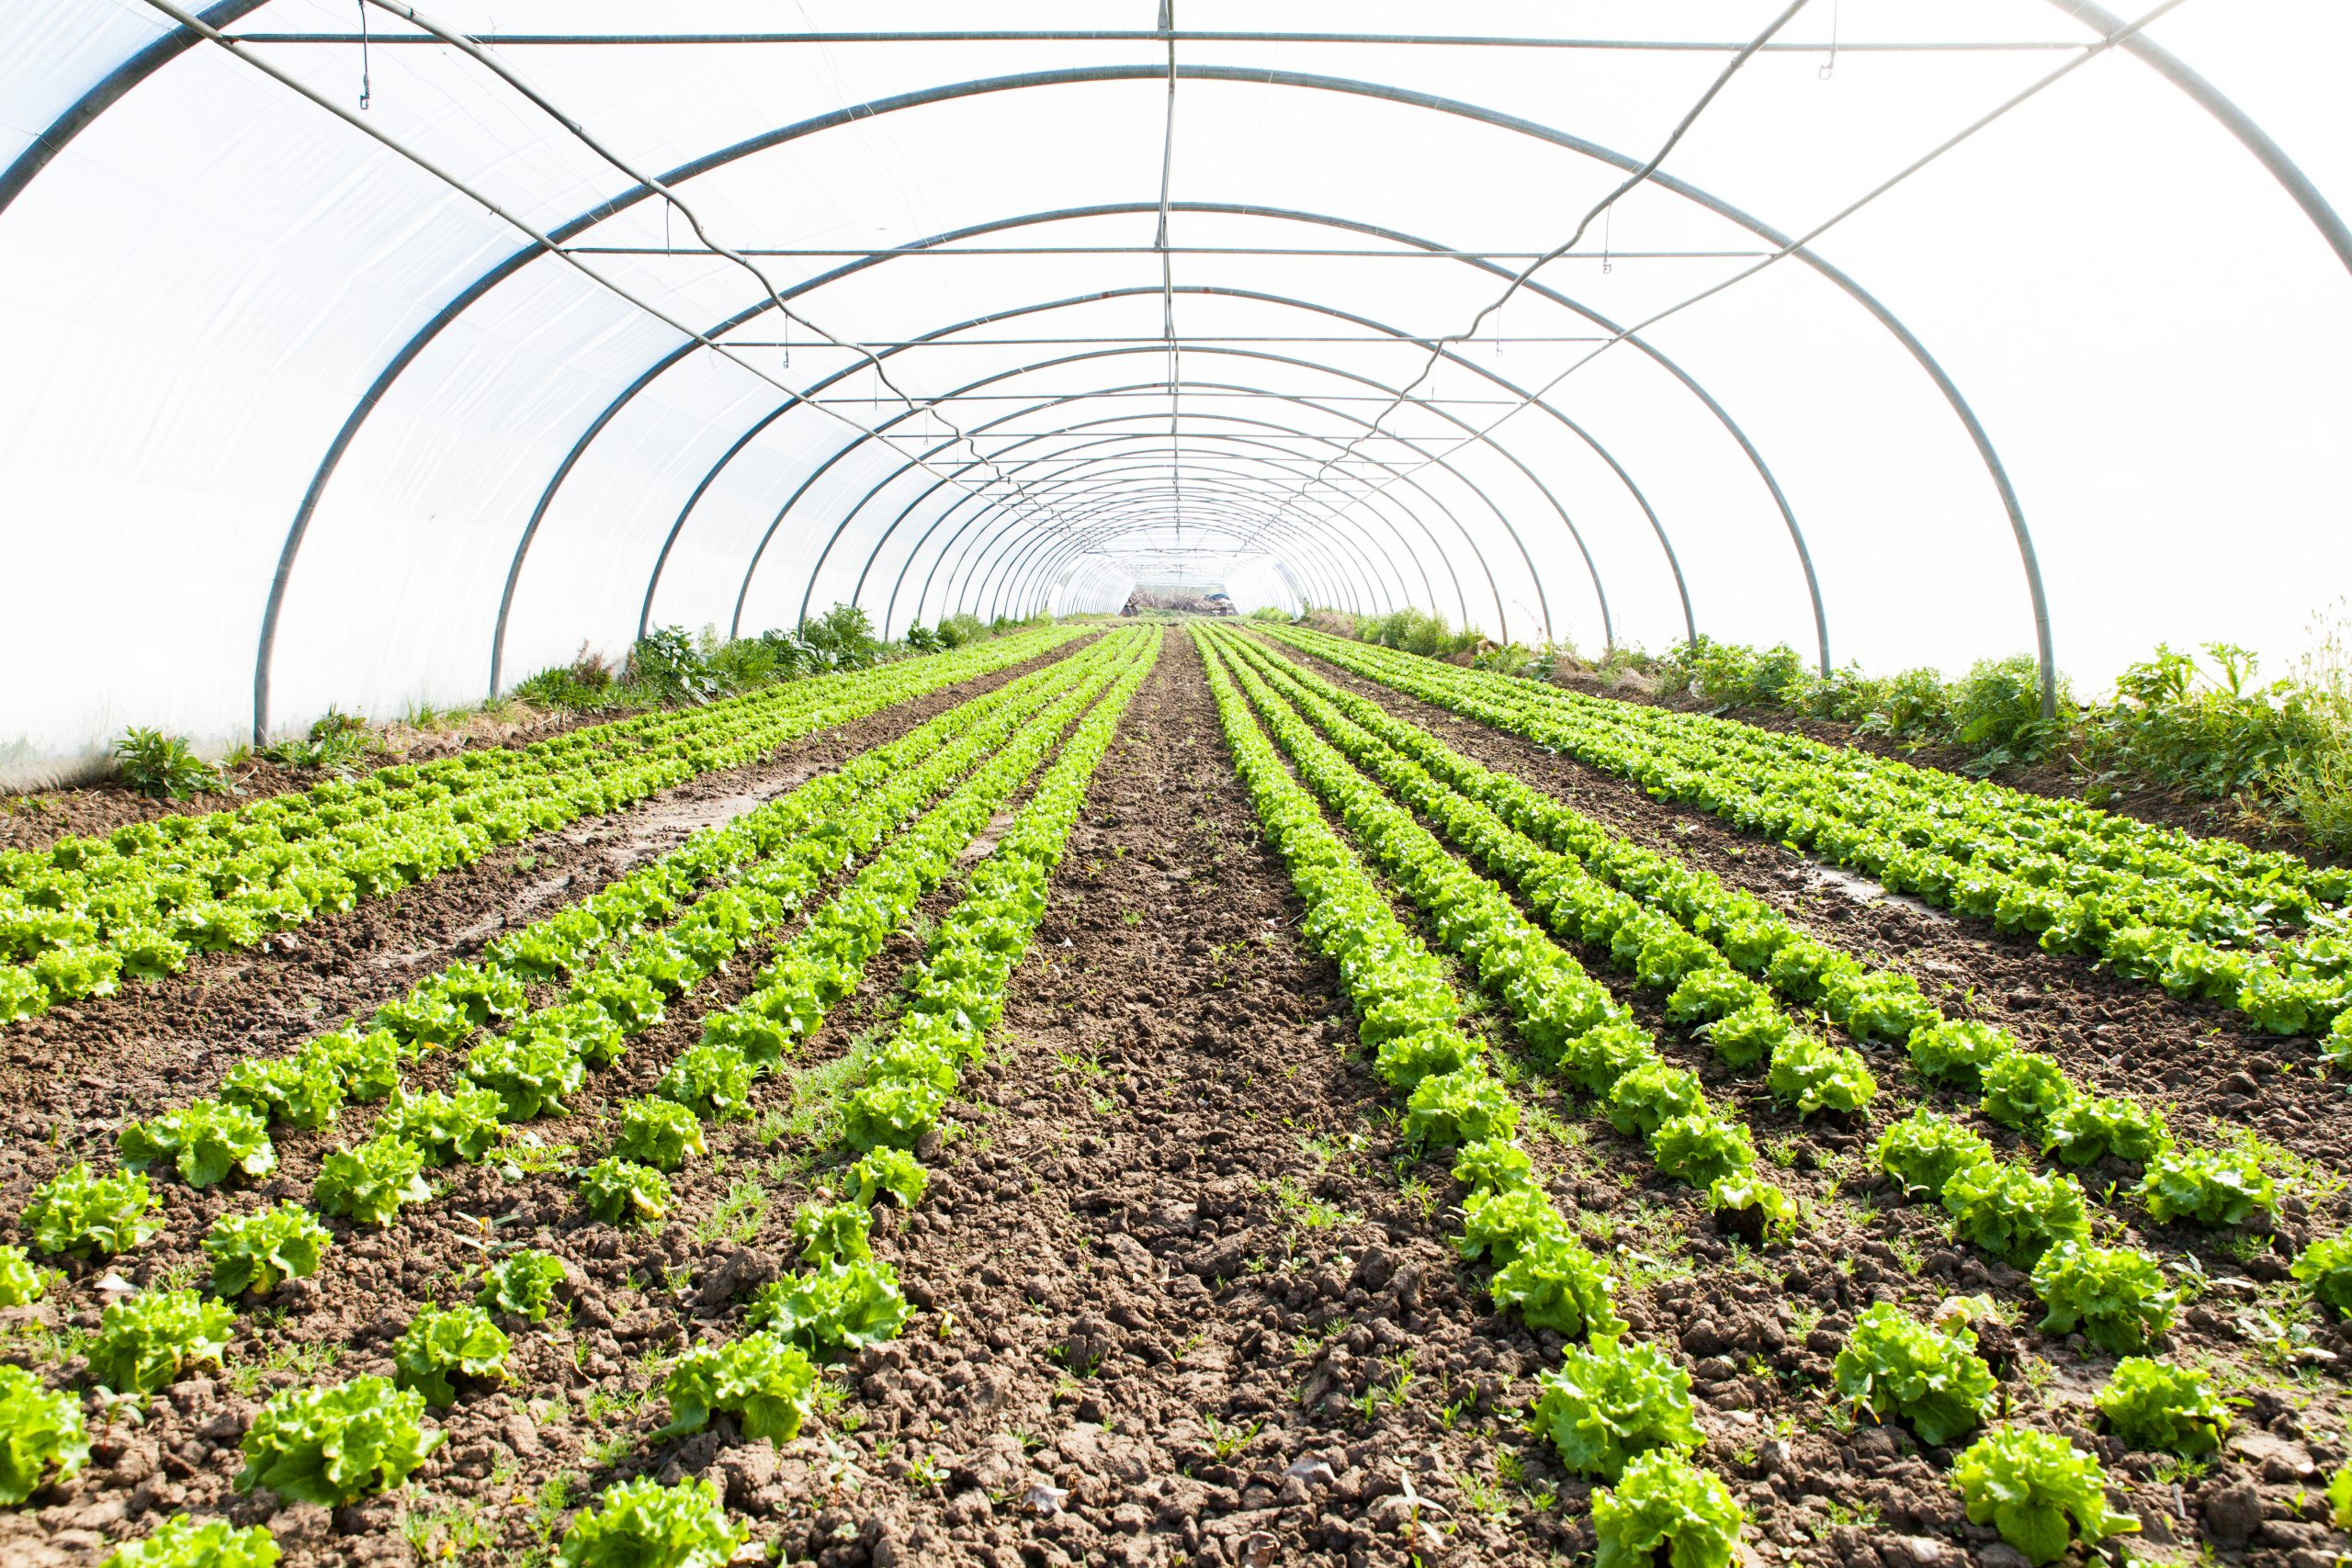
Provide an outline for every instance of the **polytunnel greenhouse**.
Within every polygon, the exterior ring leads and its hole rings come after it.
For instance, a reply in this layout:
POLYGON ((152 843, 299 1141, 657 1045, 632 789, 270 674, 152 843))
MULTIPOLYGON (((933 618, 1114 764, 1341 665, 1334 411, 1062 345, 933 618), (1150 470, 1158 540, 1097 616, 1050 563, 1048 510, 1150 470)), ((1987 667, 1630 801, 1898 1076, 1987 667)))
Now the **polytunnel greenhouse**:
POLYGON ((600 1568, 1543 1564, 1982 1568, 2139 1562, 2313 1568, 2352 1556, 2352 666, 2345 465, 2352 337, 2352 13, 2311 0, 1691 0, 1684 6, 522 0, 21 0, 0 10, 0 649, 17 670, 0 739, 0 1562, 135 1568, 450 1562, 600 1568))

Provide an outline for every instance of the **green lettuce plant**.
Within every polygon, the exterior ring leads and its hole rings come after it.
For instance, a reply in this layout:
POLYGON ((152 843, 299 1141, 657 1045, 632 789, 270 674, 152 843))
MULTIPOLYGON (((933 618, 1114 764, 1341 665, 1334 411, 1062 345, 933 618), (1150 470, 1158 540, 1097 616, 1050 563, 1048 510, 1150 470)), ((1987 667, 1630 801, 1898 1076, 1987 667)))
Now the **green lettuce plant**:
POLYGON ((752 1299, 746 1321, 822 1353, 861 1348, 897 1337, 910 1313, 892 1265, 879 1261, 826 1265, 806 1273, 770 1282, 752 1299))
POLYGON ((348 1103, 369 1103, 386 1099, 399 1087, 400 1043, 389 1031, 366 1030, 355 1025, 311 1039, 297 1054, 298 1060, 321 1062, 334 1073, 348 1103))
POLYGON ((430 1201, 433 1191, 421 1177, 428 1156, 420 1146, 388 1132, 351 1148, 337 1148, 325 1156, 313 1188, 313 1200, 323 1213, 346 1216, 362 1224, 387 1225, 404 1204, 430 1201))
POLYGON ((723 1045, 697 1044, 680 1054, 660 1081, 656 1092, 660 1097, 677 1102, 703 1120, 722 1120, 749 1114, 749 1090, 754 1069, 737 1049, 723 1045))
POLYGON ((311 1130, 332 1126, 345 1099, 344 1084, 332 1064, 320 1055, 268 1060, 247 1058, 233 1064, 222 1079, 220 1100, 251 1111, 267 1122, 311 1130))
POLYGON ((1957 1237, 1996 1258, 2019 1266, 2029 1266, 2051 1246, 2063 1240, 2086 1241, 2090 1235, 2087 1216, 2080 1189, 2071 1178, 2058 1172, 2043 1178, 2018 1166, 1997 1161, 1961 1168, 1947 1181, 1941 1201, 1954 1219, 1957 1237))
POLYGON ((1774 1050, 1766 1081, 1774 1097, 1795 1106, 1802 1117, 1825 1110, 1841 1113, 1858 1111, 1876 1096, 1877 1084, 1858 1053, 1849 1048, 1834 1046, 1816 1036, 1798 1034, 1784 1041, 1774 1050))
POLYGON ((1716 1180, 1753 1168, 1756 1157, 1751 1135, 1745 1123, 1726 1119, 1712 1108, 1663 1122, 1651 1141, 1652 1157, 1659 1171, 1696 1187, 1706 1188, 1716 1180))
POLYGON ((1779 1006, 1768 999, 1762 999, 1701 1027, 1700 1032, 1722 1061, 1736 1069, 1745 1069, 1767 1058, 1796 1032, 1796 1026, 1779 1006))
POLYGON ((1980 1425, 1992 1407, 1996 1385, 1985 1362, 1974 1353, 1975 1337, 1963 1325, 1948 1331, 1915 1319, 1894 1303, 1880 1303, 1863 1312, 1834 1361, 1834 1379, 1842 1396, 1883 1420, 1900 1419, 1909 1424, 1923 1444, 1945 1445, 1980 1425))
POLYGON ((94 1381, 119 1393, 150 1393, 170 1385, 193 1366, 220 1364, 236 1319, 232 1308, 203 1299, 192 1290, 149 1292, 107 1306, 88 1358, 94 1381))
POLYGON ((928 1185, 928 1174, 919 1161, 904 1150, 885 1146, 871 1149, 851 1165, 844 1173, 845 1190, 853 1199, 872 1208, 886 1194, 902 1208, 910 1210, 919 1204, 928 1185))
POLYGON ((649 1097, 628 1100, 619 1109, 619 1128, 612 1150, 616 1156, 668 1172, 681 1169, 688 1158, 703 1156, 707 1153, 700 1122, 690 1109, 673 1100, 649 1097))
POLYGON ((1450 1073, 1426 1077, 1416 1087, 1408 1102, 1402 1128, 1408 1142, 1426 1147, 1442 1147, 1499 1136, 1509 1136, 1517 1125, 1519 1109, 1506 1089, 1476 1063, 1450 1073))
POLYGON ((287 1279, 308 1277, 317 1271, 332 1236, 307 1210, 282 1203, 253 1213, 222 1214, 209 1229, 202 1244, 210 1259, 213 1291, 232 1300, 247 1292, 266 1296, 287 1279))
POLYGON ((911 1149, 935 1122, 946 1097, 930 1085, 884 1080, 866 1084, 847 1099, 842 1107, 843 1136, 851 1145, 866 1151, 880 1148, 911 1149))
POLYGON ((2007 1053, 1984 1065, 1980 1071, 1983 1093, 1980 1108, 1988 1118, 2012 1128, 2028 1129, 2041 1126, 2078 1098, 2078 1091, 2055 1061, 2047 1055, 2018 1049, 2007 1053))
POLYGON ((1532 1162, 1526 1151, 1511 1139, 1491 1138, 1463 1145, 1458 1152, 1452 1171, 1453 1178, 1476 1190, 1500 1191, 1527 1187, 1535 1182, 1532 1162))
POLYGON ((2078 1534, 2086 1544, 2141 1529, 2137 1518, 2109 1510, 2103 1472, 2098 1461, 2056 1434, 2007 1426, 1995 1427, 1957 1457, 1952 1472, 1972 1523, 1996 1526, 2003 1539, 2036 1565, 2057 1562, 2078 1534))
POLYGON ((793 1239, 800 1245, 802 1261, 813 1264, 867 1261, 872 1256, 869 1236, 871 1215, 865 1206, 852 1201, 831 1203, 805 1202, 796 1213, 792 1225, 793 1239))
POLYGON ((279 1548, 265 1526, 236 1527, 220 1517, 198 1521, 185 1513, 172 1516, 141 1540, 120 1544, 103 1562, 100 1568, 270 1568, 280 1560, 279 1548))
POLYGON ((1714 1179, 1706 1190, 1706 1206, 1723 1226, 1737 1234, 1750 1245, 1760 1246, 1768 1240, 1785 1239, 1793 1231, 1801 1216, 1799 1206, 1782 1189, 1761 1178, 1752 1168, 1714 1179))
POLYGON ((614 1484, 600 1495, 596 1508, 578 1512, 560 1544, 559 1560, 564 1568, 720 1568, 731 1562, 749 1537, 750 1526, 729 1522, 718 1488, 710 1480, 689 1478, 667 1487, 647 1476, 614 1484))
POLYGON ((1914 1032, 1905 1045, 1914 1066, 1930 1080, 1963 1089, 1978 1087, 1984 1067, 2020 1048, 2013 1035, 1999 1027, 1973 1021, 1949 1020, 1914 1032))
POLYGON ((2148 1162, 2139 1192, 2152 1217, 2160 1224, 2187 1219, 2211 1227, 2241 1224, 2256 1213, 2275 1213, 2278 1204, 2277 1182, 2250 1156, 2237 1152, 2175 1147, 2163 1151, 2148 1162))
POLYGON ((1457 1248, 1466 1260, 1483 1257, 1498 1267, 1508 1263, 1525 1247, 1544 1237, 1566 1235, 1566 1224, 1539 1187, 1525 1186, 1518 1188, 1473 1191, 1466 1200, 1457 1248))
POLYGON ((17 1506, 47 1483, 71 1478, 87 1463, 90 1449, 78 1400, 69 1393, 49 1393, 36 1375, 19 1367, 0 1362, 0 1506, 17 1506))
POLYGON ((2139 1357, 2129 1357, 2118 1362, 2109 1382, 2095 1399, 2109 1430, 2133 1449, 2192 1458, 2215 1451, 2233 1423, 2228 1407, 2211 1389, 2208 1373, 2139 1357))
POLYGON ((515 1314, 535 1323, 546 1320, 565 1274, 561 1261, 548 1253, 522 1247, 486 1265, 482 1282, 475 1298, 478 1304, 493 1311, 515 1314))
POLYGON ((1545 1233, 1524 1246, 1488 1280, 1488 1292, 1498 1309, 1516 1312, 1530 1329, 1554 1331, 1572 1339, 1621 1334, 1625 1325, 1613 1309, 1613 1281, 1605 1265, 1567 1235, 1545 1233))
POLYGON ((797 1435, 814 1403, 816 1371, 805 1351, 776 1332, 754 1332, 721 1346, 697 1346, 685 1351, 671 1367, 663 1387, 673 1416, 664 1434, 674 1435, 702 1430, 715 1412, 733 1413, 745 1439, 787 1441, 797 1435))
POLYGON ((447 1309, 429 1304, 420 1308, 391 1349, 399 1387, 422 1393, 427 1406, 447 1407, 457 1400, 451 1374, 484 1381, 503 1381, 510 1341, 481 1305, 464 1304, 447 1309))
POLYGON ((1903 1120, 1887 1125, 1872 1149, 1872 1160, 1911 1197, 1940 1200, 1951 1177, 1963 1168, 1990 1164, 1995 1158, 1993 1147, 1983 1136, 1953 1119, 1922 1107, 1903 1120))
POLYGON ((2040 1328, 2045 1333, 2064 1334, 2079 1330, 2093 1343, 2118 1353, 2137 1351, 2169 1326, 2180 1292, 2165 1288, 2162 1268, 2154 1257, 2132 1247, 2107 1248, 2064 1240, 2051 1247, 2032 1268, 2032 1284, 2048 1310, 2040 1328))
POLYGON ((1704 1093, 1695 1074, 1655 1059, 1642 1064, 1623 1074, 1610 1089, 1605 1102, 1608 1118, 1619 1133, 1649 1137, 1664 1122, 1696 1111, 1705 1106, 1704 1093))
POLYGON ((2321 1239, 2306 1248, 2291 1268, 2291 1275, 2303 1285, 2315 1303, 2340 1317, 2352 1316, 2352 1232, 2321 1239))
POLYGON ((23 1248, 0 1244, 0 1307, 24 1306, 38 1301, 46 1292, 49 1272, 33 1264, 23 1248))
POLYGON ((1541 1393, 1533 1412, 1535 1429, 1550 1438, 1563 1464, 1572 1472, 1617 1480, 1633 1456, 1651 1450, 1689 1451, 1704 1440, 1695 1423, 1688 1373, 1654 1346, 1602 1337, 1589 1346, 1569 1346, 1559 1368, 1540 1377, 1541 1393))
POLYGON ((2146 1164, 2170 1145, 2171 1139, 2162 1114, 2126 1099, 2080 1096, 2053 1112, 2043 1126, 2042 1149, 2068 1166, 2086 1166, 2108 1155, 2134 1164, 2146 1164))
POLYGON ((155 1215, 160 1204, 145 1175, 126 1171, 96 1177, 87 1162, 78 1162, 37 1188, 21 1218, 36 1250, 46 1254, 115 1255, 139 1247, 163 1228, 155 1215))
POLYGON ((580 1177, 580 1192, 582 1204, 594 1218, 616 1225, 648 1224, 663 1218, 669 1212, 673 1201, 670 1185, 660 1170, 610 1156, 589 1167, 580 1177))
POLYGON ((396 1093, 375 1120, 376 1139, 397 1138, 423 1151, 431 1163, 444 1166, 458 1160, 476 1164, 503 1140, 504 1102, 499 1093, 460 1078, 447 1090, 417 1095, 396 1093))
POLYGON ((577 1092, 585 1080, 585 1067, 565 1042, 543 1037, 517 1039, 510 1034, 488 1038, 469 1052, 465 1071, 467 1078, 495 1094, 502 1103, 501 1118, 509 1122, 567 1112, 564 1098, 577 1092))
POLYGON ((234 1481, 240 1494, 260 1486, 291 1500, 340 1507, 371 1492, 398 1486, 442 1443, 445 1434, 424 1427, 424 1397, 378 1375, 362 1375, 337 1385, 288 1388, 272 1396, 255 1416, 242 1443, 247 1464, 234 1481))
POLYGON ((211 1100, 200 1100, 150 1120, 127 1123, 118 1134, 118 1145, 126 1167, 142 1172, 157 1165, 171 1165, 191 1187, 207 1187, 221 1182, 236 1172, 257 1179, 276 1169, 277 1159, 264 1118, 245 1107, 211 1100))
POLYGON ((1653 1568, 1662 1559, 1675 1568, 1729 1568, 1737 1547, 1746 1515, 1720 1478, 1671 1450, 1652 1450, 1629 1460, 1616 1486, 1596 1488, 1589 1502, 1598 1544, 1594 1568, 1653 1568))
POLYGON ((608 1066, 626 1053, 628 1038, 620 1022, 602 1007, 592 1001, 569 1001, 537 1010, 519 1021, 506 1036, 518 1042, 547 1042, 559 1044, 587 1066, 608 1066))

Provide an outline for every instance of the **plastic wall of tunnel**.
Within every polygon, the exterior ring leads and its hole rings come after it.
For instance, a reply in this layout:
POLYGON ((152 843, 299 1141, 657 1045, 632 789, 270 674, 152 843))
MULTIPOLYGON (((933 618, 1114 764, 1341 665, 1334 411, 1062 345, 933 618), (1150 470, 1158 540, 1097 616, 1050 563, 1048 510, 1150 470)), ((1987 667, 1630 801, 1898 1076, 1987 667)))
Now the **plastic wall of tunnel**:
POLYGON ((616 654, 651 624, 750 633, 851 601, 890 633, 943 616, 1114 612, 1138 584, 1217 584, 1245 607, 1429 608, 1498 639, 1661 647, 1698 632, 1882 669, 2027 652, 2093 686, 2159 641, 2243 643, 2279 667, 2352 579, 2344 447, 2352 321, 2352 136, 2328 70, 2352 18, 2313 0, 2111 14, 2079 0, 1862 0, 1801 7, 1752 52, 1782 4, 1592 5, 1549 22, 1520 7, 1209 4, 990 6, 802 5, 788 27, 750 0, 359 6, 316 0, 64 0, 0 12, 0 655, 21 671, 0 715, 0 767, 17 784, 86 769, 130 723, 225 744, 297 728, 320 712, 473 703, 582 647, 616 654))

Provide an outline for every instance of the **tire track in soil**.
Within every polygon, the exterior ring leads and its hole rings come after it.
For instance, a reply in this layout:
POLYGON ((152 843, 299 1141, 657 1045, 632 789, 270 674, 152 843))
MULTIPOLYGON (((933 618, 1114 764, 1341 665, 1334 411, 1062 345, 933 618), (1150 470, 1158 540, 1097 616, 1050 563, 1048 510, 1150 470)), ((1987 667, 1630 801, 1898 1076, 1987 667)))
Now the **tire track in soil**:
POLYGON ((2089 958, 2045 953, 2030 941, 2000 937, 1980 922, 1905 897, 1887 897, 1861 878, 1733 829, 1702 811, 1656 800, 1624 780, 1357 676, 1321 660, 1283 648, 1317 673, 1419 725, 1483 765, 1518 776, 1645 847, 1675 856, 1769 902, 1812 936, 1914 976, 1946 1014, 2001 1024, 2061 1061, 2071 1076, 2103 1094, 2157 1095, 2193 1115, 2174 1119, 2191 1131, 2198 1115, 2226 1128, 2249 1125, 2279 1145, 2335 1171, 2352 1169, 2352 1129, 2344 1117, 2343 1090, 2311 1075, 2312 1045, 2253 1032, 2235 1012, 2207 1003, 2177 1000, 2156 987, 2095 969, 2089 958))
MULTIPOLYGON (((1176 636, 1130 710, 1057 874, 1046 920, 1019 975, 998 1054, 967 1076, 962 1134, 944 1140, 930 1196, 887 1246, 922 1313, 899 1341, 865 1352, 851 1369, 871 1425, 854 1440, 886 1456, 865 1491, 819 1512, 806 1545, 823 1568, 885 1568, 907 1561, 1016 1565, 1401 1562, 1414 1491, 1429 1501, 1422 1559, 1542 1562, 1573 1539, 1573 1521, 1512 1497, 1492 1517, 1467 1506, 1452 1478, 1491 1479, 1498 1443, 1525 1456, 1531 1486, 1556 1470, 1512 1427, 1557 1348, 1496 1316, 1432 1225, 1435 1206, 1400 1190, 1382 1086, 1340 1053, 1353 1041, 1333 971, 1295 937, 1301 911, 1234 775, 1195 650, 1176 636)), ((1440 1193, 1450 1190, 1442 1166, 1407 1168, 1440 1193)))
POLYGON ((129 985, 113 997, 61 1006, 0 1032, 0 1128, 18 1140, 48 1141, 57 1128, 91 1121, 104 1129, 207 1092, 240 1056, 286 1055, 301 1040, 368 1012, 455 959, 474 957, 501 932, 584 899, 639 865, 675 848, 697 827, 721 823, 959 704, 1060 659, 1092 641, 1080 637, 1033 660, 797 739, 762 760, 687 781, 618 812, 578 821, 354 909, 272 937, 255 951, 198 954, 187 970, 166 981, 129 985))

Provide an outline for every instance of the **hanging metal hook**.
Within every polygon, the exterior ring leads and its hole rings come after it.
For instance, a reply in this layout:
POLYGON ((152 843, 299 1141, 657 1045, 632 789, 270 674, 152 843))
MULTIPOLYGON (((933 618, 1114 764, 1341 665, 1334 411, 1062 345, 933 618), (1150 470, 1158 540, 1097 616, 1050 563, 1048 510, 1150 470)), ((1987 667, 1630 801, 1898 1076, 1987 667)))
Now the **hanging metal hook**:
POLYGON ((356 107, 363 111, 369 108, 372 96, 369 65, 369 35, 367 0, 357 0, 360 31, 362 73, 361 88, 356 107))
POLYGON ((1817 71, 1817 80, 1826 81, 1832 79, 1837 62, 1839 37, 1839 11, 1840 0, 1832 0, 1832 24, 1828 57, 1817 71))

